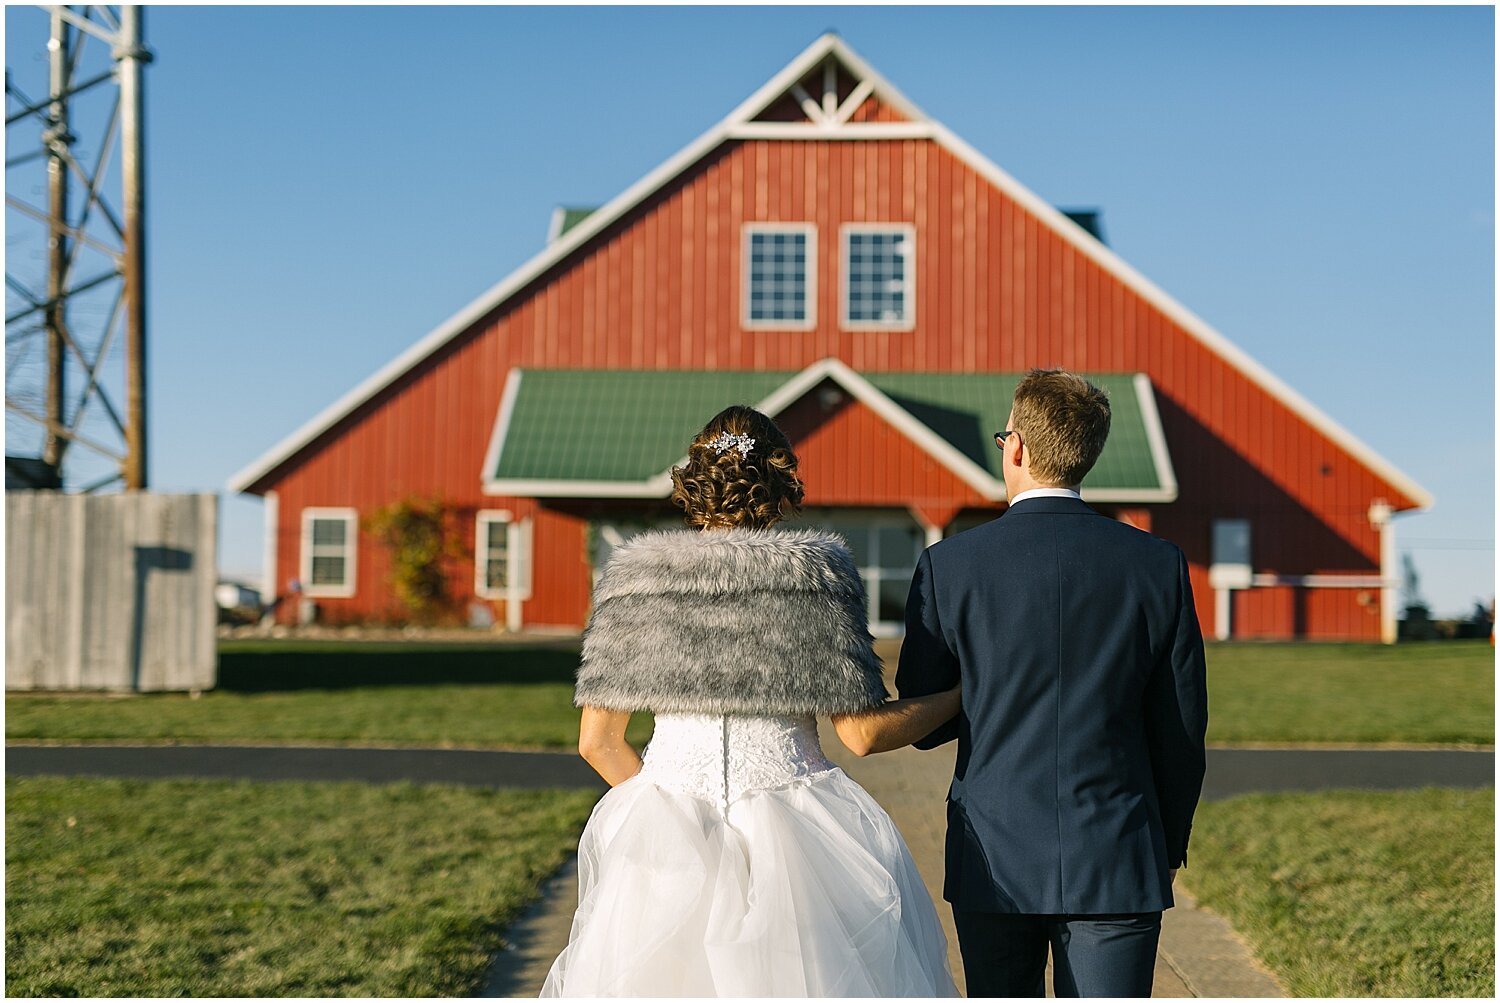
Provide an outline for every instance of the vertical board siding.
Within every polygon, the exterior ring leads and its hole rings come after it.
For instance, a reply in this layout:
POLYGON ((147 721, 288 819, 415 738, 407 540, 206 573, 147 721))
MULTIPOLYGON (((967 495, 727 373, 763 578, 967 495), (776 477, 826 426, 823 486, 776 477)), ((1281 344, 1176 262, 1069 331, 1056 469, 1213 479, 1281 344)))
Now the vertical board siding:
MULTIPOLYGON (((258 485, 282 491, 278 583, 296 575, 301 510, 310 505, 353 505, 363 515, 408 493, 440 494, 462 508, 507 507, 536 512, 535 588, 525 622, 580 624, 587 608, 588 568, 582 553, 587 520, 557 504, 483 498, 479 491, 482 464, 506 375, 512 367, 659 369, 798 369, 831 355, 862 371, 1023 371, 1033 367, 1147 373, 1153 381, 1180 487, 1179 500, 1154 510, 1153 531, 1183 546, 1194 566, 1197 600, 1206 625, 1214 607, 1206 582, 1210 527, 1214 518, 1251 519, 1257 570, 1291 574, 1379 572, 1379 541, 1366 510, 1375 497, 1405 509, 1415 504, 1186 332, 1029 211, 934 142, 913 140, 827 142, 729 141, 505 302, 258 485), (916 231, 916 326, 912 331, 844 331, 839 324, 840 225, 849 222, 910 223, 916 231), (741 331, 744 222, 810 222, 817 226, 816 328, 810 331, 741 331)), ((1356 604, 1354 590, 1330 589, 1296 606, 1273 593, 1239 599, 1257 636, 1292 636, 1293 623, 1304 623, 1307 636, 1377 637, 1379 616, 1356 604)), ((386 607, 383 557, 361 537, 356 596, 320 603, 351 618, 376 616, 386 607)), ((918 471, 905 460, 885 463, 878 495, 900 482, 918 496, 968 504, 933 463, 918 471)), ((831 485, 869 481, 866 456, 832 451, 819 457, 831 485)), ((898 121, 901 117, 872 98, 855 114, 858 121, 898 121)), ((470 590, 473 569, 454 584, 470 590)))
POLYGON ((217 497, 212 495, 160 495, 142 492, 98 496, 10 490, 6 494, 6 684, 8 689, 161 691, 210 689, 216 682, 217 497))
POLYGON ((982 496, 864 404, 848 398, 826 411, 816 389, 786 410, 779 422, 791 441, 799 459, 799 471, 805 483, 804 505, 811 507, 877 506, 946 511, 950 516, 962 508, 988 504, 982 496), (881 444, 877 452, 870 449, 871 443, 881 444))

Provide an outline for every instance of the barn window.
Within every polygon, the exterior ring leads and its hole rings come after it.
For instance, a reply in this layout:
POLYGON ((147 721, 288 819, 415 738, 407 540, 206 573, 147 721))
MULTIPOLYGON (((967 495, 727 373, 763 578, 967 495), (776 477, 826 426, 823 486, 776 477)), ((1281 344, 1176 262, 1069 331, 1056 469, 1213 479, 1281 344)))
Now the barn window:
POLYGON ((903 629, 906 603, 917 561, 923 549, 923 532, 908 513, 867 509, 805 509, 802 518, 809 524, 838 533, 845 539, 864 584, 870 630, 877 636, 899 636, 903 629))
POLYGON ((304 594, 311 596, 348 597, 355 593, 355 567, 357 536, 357 511, 351 508, 311 508, 303 510, 301 577, 304 594))
POLYGON ((530 557, 530 520, 515 521, 508 510, 483 510, 476 515, 475 591, 478 596, 491 599, 528 598, 531 590, 530 557))
POLYGON ((810 330, 815 324, 816 229, 812 224, 781 224, 759 223, 745 225, 744 251, 745 267, 743 324, 747 329, 810 330))
POLYGON ((910 330, 914 326, 915 306, 915 232, 912 226, 904 224, 858 224, 842 227, 842 326, 848 329, 910 330))

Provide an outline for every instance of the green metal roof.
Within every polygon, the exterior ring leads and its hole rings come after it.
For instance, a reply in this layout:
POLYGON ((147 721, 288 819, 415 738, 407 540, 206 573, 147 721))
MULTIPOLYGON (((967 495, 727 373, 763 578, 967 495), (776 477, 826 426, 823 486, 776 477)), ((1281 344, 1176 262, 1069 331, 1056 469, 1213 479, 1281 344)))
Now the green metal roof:
MULTIPOLYGON (((1024 374, 866 373, 867 380, 999 480, 1003 480, 1001 452, 993 445, 993 432, 1005 429, 1016 384, 1024 374)), ((1110 433, 1104 452, 1084 482, 1089 489, 1160 487, 1132 374, 1083 374, 1095 385, 1109 392, 1112 416, 1110 433)))
MULTIPOLYGON (((681 459, 692 436, 718 411, 734 402, 756 406, 796 376, 798 372, 610 371, 525 369, 512 376, 519 381, 503 428, 498 463, 485 473, 490 481, 615 482, 639 484, 659 475, 681 459)), ((862 373, 861 377, 997 481, 1003 483, 1000 452, 993 445, 992 433, 1005 427, 1013 391, 1022 374, 862 373)), ((1101 491, 1176 491, 1169 471, 1158 471, 1150 436, 1161 438, 1154 407, 1143 413, 1133 374, 1090 374, 1089 379, 1110 393, 1113 414, 1111 434, 1103 455, 1085 482, 1086 493, 1097 495, 1101 491)))
POLYGON ((1101 243, 1107 243, 1104 237, 1102 225, 1102 212, 1097 209, 1066 209, 1058 207, 1060 212, 1082 228, 1101 243))
POLYGON ((561 237, 596 211, 597 207, 573 207, 563 206, 562 211, 562 217, 556 237, 561 237))
POLYGON ((501 479, 611 481, 643 481, 662 472, 682 458, 692 437, 719 411, 733 403, 756 404, 794 374, 753 372, 527 370, 520 372, 520 386, 511 411, 499 464, 492 476, 501 479))

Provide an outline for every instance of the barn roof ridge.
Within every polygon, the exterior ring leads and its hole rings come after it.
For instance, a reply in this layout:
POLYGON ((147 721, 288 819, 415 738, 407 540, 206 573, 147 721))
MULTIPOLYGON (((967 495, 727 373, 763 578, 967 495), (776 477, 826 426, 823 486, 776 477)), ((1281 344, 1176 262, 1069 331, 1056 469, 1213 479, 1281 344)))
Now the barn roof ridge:
POLYGON ((1190 335, 1394 487, 1408 495, 1420 510, 1433 504, 1431 494, 1108 248, 1099 240, 920 109, 833 33, 827 31, 718 123, 553 242, 232 477, 228 489, 244 493, 317 438, 465 331, 564 258, 725 142, 737 139, 929 139, 942 147, 1051 228, 1060 237, 1145 299, 1190 335), (754 117, 788 93, 819 65, 833 58, 859 80, 861 86, 909 120, 891 123, 852 123, 847 120, 856 107, 831 107, 825 91, 821 123, 755 122, 754 117))

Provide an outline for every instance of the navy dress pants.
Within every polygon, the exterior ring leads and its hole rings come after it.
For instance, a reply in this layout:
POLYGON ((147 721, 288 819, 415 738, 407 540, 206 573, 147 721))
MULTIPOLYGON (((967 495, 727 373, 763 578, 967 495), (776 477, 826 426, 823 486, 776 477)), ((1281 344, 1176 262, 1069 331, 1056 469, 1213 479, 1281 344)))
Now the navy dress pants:
POLYGON ((969 997, 1044 997, 1044 975, 1049 944, 1053 954, 1055 997, 1149 997, 1151 993, 1162 912, 1109 915, 1044 915, 971 912, 953 910, 969 997))

